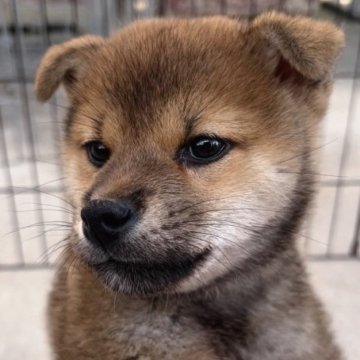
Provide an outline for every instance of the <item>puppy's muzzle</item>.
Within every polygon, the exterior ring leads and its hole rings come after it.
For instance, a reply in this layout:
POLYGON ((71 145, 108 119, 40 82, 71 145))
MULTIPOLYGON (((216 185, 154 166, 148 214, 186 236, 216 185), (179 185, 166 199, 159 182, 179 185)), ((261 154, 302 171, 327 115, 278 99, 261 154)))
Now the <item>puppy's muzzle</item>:
POLYGON ((81 213, 81 217, 83 221, 83 230, 86 237, 93 245, 100 246, 105 250, 110 249, 114 243, 120 241, 129 231, 133 227, 137 221, 137 216, 135 208, 132 202, 127 199, 121 199, 119 200, 93 200, 89 202, 87 206, 82 209, 81 213))

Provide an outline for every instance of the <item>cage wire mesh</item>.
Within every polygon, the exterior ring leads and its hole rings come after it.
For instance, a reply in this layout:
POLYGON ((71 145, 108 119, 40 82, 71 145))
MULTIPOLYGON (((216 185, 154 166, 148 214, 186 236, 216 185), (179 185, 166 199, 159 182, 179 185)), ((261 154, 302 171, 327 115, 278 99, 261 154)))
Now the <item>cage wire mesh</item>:
POLYGON ((42 55, 49 46, 86 33, 108 35, 135 19, 158 16, 165 17, 181 17, 223 14, 247 19, 269 9, 275 9, 291 13, 299 13, 336 22, 346 32, 347 44, 337 68, 334 92, 330 102, 330 108, 324 124, 323 135, 319 149, 320 165, 317 177, 319 181, 319 193, 313 206, 311 214, 300 235, 302 246, 308 254, 325 259, 359 257, 360 207, 360 90, 359 82, 360 66, 360 1, 324 1, 276 0, 256 1, 234 0, 186 0, 136 0, 132 1, 116 0, 101 1, 89 0, 29 0, 25 2, 13 0, 0 0, 0 7, 0 184, 1 240, 0 269, 13 269, 47 267, 53 264, 55 255, 61 248, 71 220, 71 207, 64 196, 63 177, 59 164, 58 144, 62 135, 62 120, 67 110, 66 98, 61 92, 56 94, 48 104, 42 106, 36 102, 32 89, 35 69, 42 55))

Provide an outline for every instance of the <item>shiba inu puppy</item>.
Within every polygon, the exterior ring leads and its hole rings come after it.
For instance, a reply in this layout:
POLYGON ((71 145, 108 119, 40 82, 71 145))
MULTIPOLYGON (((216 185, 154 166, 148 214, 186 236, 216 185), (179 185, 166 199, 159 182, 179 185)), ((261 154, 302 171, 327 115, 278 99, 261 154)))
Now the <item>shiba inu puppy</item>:
POLYGON ((73 226, 50 300, 50 331, 56 359, 148 360, 152 359, 335 360, 342 358, 332 339, 322 308, 308 283, 303 264, 296 248, 297 234, 312 195, 313 173, 312 157, 318 125, 326 110, 332 82, 332 67, 343 45, 343 34, 333 24, 268 12, 248 24, 224 17, 181 20, 154 20, 135 22, 111 38, 85 36, 50 48, 39 66, 36 78, 36 95, 42 101, 48 100, 59 85, 63 84, 68 95, 70 107, 65 123, 64 164, 70 200, 73 206, 73 226))

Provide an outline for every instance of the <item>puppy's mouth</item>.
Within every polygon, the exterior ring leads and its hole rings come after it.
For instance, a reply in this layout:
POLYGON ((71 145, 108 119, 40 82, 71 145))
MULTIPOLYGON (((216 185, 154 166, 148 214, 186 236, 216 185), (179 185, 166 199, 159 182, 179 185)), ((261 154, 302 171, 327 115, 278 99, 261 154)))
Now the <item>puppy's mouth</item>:
POLYGON ((194 271, 198 267, 205 261, 211 252, 211 248, 206 248, 201 253, 194 255, 188 255, 174 256, 165 261, 159 262, 128 262, 115 260, 111 258, 101 263, 86 263, 94 271, 96 276, 109 288, 116 292, 119 292, 127 295, 148 296, 171 292, 176 286, 178 282, 190 276, 194 271))
POLYGON ((130 229, 125 233, 116 233, 115 236, 112 232, 102 233, 97 230, 99 226, 91 228, 88 224, 81 223, 76 229, 73 250, 77 253, 84 264, 91 269, 104 285, 114 291, 128 295, 147 296, 175 292, 179 282, 191 276, 196 269, 207 259, 211 252, 211 247, 200 248, 178 241, 174 234, 171 239, 160 236, 152 239, 150 235, 140 234, 134 234, 134 229, 130 229))

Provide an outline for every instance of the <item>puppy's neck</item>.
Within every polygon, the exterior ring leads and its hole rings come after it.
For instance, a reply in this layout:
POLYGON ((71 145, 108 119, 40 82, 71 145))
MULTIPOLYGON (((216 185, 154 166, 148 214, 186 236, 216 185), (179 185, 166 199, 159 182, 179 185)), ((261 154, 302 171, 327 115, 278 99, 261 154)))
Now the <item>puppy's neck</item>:
POLYGON ((290 248, 269 259, 263 259, 263 264, 260 260, 250 264, 246 264, 240 268, 213 283, 206 288, 200 290, 189 296, 196 301, 211 303, 220 308, 227 309, 233 304, 239 309, 239 304, 246 305, 254 304, 257 301, 264 301, 272 292, 282 290, 286 296, 287 290, 293 290, 295 285, 301 287, 305 284, 304 279, 306 275, 300 256, 292 245, 290 248))
POLYGON ((279 253, 275 256, 266 260, 261 265, 261 261, 243 266, 215 281, 207 286, 192 292, 173 295, 156 296, 147 299, 151 307, 155 306, 157 310, 184 307, 194 316, 200 318, 204 317, 208 319, 212 317, 217 318, 227 318, 229 323, 238 321, 260 304, 267 304, 272 305, 274 300, 281 298, 284 304, 296 301, 295 297, 299 294, 309 292, 309 287, 306 281, 306 275, 301 258, 294 246, 290 246, 286 251, 279 253))

